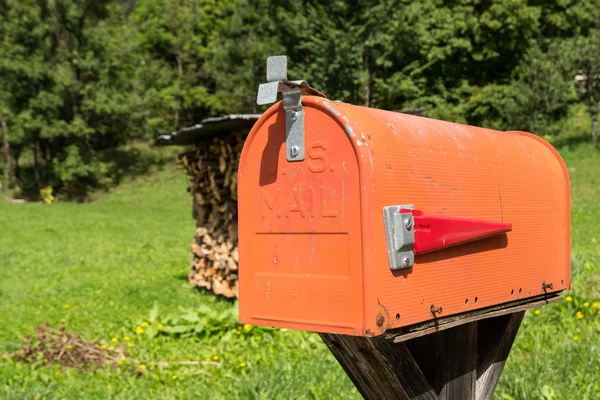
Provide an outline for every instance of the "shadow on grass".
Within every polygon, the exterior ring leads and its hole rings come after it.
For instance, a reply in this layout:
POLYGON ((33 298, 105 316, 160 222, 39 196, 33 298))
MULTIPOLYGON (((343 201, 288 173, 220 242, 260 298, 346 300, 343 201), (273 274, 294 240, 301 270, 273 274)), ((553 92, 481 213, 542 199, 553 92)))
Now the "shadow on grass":
POLYGON ((186 274, 177 274, 173 276, 176 280, 180 280, 188 282, 189 280, 188 275, 186 274))
POLYGON ((194 287, 198 292, 208 296, 211 296, 220 301, 225 302, 232 304, 234 304, 237 299, 236 297, 230 298, 223 295, 218 295, 214 293, 214 292, 203 287, 194 286, 194 287))
POLYGON ((103 163, 108 166, 108 172, 106 175, 110 183, 104 187, 108 189, 119 184, 126 178, 133 178, 148 174, 152 168, 162 169, 167 164, 175 162, 175 153, 171 151, 167 151, 163 148, 123 147, 125 148, 110 149, 103 151, 98 158, 103 163))
POLYGON ((591 140, 590 136, 586 135, 577 135, 579 136, 562 137, 552 140, 551 144, 558 149, 565 147, 575 147, 579 146, 583 144, 591 144, 591 140))
POLYGON ((55 192, 62 198, 79 202, 84 202, 90 200, 90 195, 97 190, 107 192, 124 181, 146 175, 152 171, 164 169, 166 165, 175 163, 177 154, 182 150, 178 147, 155 147, 143 142, 139 142, 111 149, 105 149, 96 153, 94 159, 89 162, 89 172, 87 176, 78 178, 72 186, 68 183, 61 185, 56 182, 56 178, 52 178, 51 166, 38 166, 37 177, 33 162, 29 160, 21 165, 19 169, 19 176, 20 188, 15 197, 29 201, 40 201, 40 189, 51 185, 55 192))
MULTIPOLYGON (((229 298, 223 295, 219 295, 208 289, 203 287, 195 286, 194 284, 193 288, 198 292, 215 298, 216 299, 230 303, 235 303, 236 298, 229 298)), ((187 274, 180 273, 173 275, 173 279, 184 281, 189 284, 189 279, 187 274)), ((189 286, 192 286, 191 282, 189 286)))

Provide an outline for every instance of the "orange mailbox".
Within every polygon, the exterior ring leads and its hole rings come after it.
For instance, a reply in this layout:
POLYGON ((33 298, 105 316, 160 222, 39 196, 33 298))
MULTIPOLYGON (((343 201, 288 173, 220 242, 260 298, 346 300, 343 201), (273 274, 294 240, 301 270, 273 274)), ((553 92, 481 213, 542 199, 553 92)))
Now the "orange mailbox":
POLYGON ((259 89, 259 103, 274 102, 278 91, 283 93, 283 101, 269 108, 256 123, 246 141, 239 165, 239 178, 240 320, 244 323, 363 336, 379 335, 389 329, 403 327, 438 318, 547 295, 570 287, 569 222, 569 178, 559 154, 549 144, 534 134, 492 130, 330 101, 301 81, 287 81, 284 57, 269 58, 268 82, 259 89))

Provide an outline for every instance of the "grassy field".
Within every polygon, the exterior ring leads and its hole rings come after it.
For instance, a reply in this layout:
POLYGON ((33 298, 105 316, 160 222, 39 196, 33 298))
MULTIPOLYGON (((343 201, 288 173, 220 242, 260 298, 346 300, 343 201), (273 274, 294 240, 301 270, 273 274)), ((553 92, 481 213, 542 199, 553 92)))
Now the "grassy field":
POLYGON ((23 337, 34 333, 38 325, 45 322, 57 328, 63 319, 70 330, 80 333, 84 338, 118 348, 128 343, 125 360, 119 368, 87 372, 44 365, 43 358, 32 364, 14 362, 5 356, 0 359, 0 398, 199 398, 350 398, 357 396, 354 388, 318 337, 298 332, 240 328, 230 310, 235 310, 236 304, 190 288, 187 282, 188 248, 194 229, 185 174, 172 167, 124 185, 90 203, 14 204, 0 200, 0 354, 13 353, 21 347, 23 337), (176 338, 162 335, 152 338, 136 332, 136 328, 148 329, 150 311, 156 305, 159 311, 151 325, 157 326, 160 321, 168 327, 169 316, 193 318, 209 316, 207 323, 211 331, 192 338, 176 338), (177 362, 210 359, 215 365, 178 366, 177 362), (210 305, 219 315, 212 316, 204 311, 203 305, 210 305))
MULTIPOLYGON (((127 183, 90 203, 12 204, 0 199, 0 399, 95 398, 319 399, 328 398, 348 399, 361 398, 317 335, 237 325, 234 304, 191 288, 187 285, 188 247, 194 228, 184 173, 168 166, 163 170, 127 183), (113 353, 120 349, 126 353, 117 367, 90 371, 67 369, 45 363, 42 356, 32 363, 16 362, 9 355, 22 348, 24 335, 33 335, 38 325, 45 322, 56 328, 62 323, 88 340, 94 340, 113 353), (203 364, 189 365, 184 361, 207 361, 203 364)), ((594 147, 568 140, 556 144, 570 169, 572 184, 572 222, 573 290, 566 294, 568 300, 527 314, 496 395, 506 399, 600 399, 600 310, 597 303, 600 298, 600 184, 600 155, 594 147)))

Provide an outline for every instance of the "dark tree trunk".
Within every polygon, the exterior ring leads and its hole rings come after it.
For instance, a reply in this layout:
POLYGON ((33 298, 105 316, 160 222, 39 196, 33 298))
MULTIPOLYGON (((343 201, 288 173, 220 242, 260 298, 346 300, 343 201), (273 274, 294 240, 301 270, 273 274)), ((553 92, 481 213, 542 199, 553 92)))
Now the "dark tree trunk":
POLYGON ((2 120, 3 150, 6 162, 6 166, 4 174, 5 175, 5 179, 8 183, 9 187, 16 187, 16 179, 14 165, 13 160, 11 156, 10 150, 10 146, 8 138, 8 131, 7 124, 6 120, 2 120))
POLYGON ((174 122, 175 130, 179 129, 179 109, 182 108, 183 103, 183 99, 181 93, 183 70, 182 60, 180 56, 181 55, 177 55, 178 87, 178 96, 177 94, 178 101, 177 108, 175 112, 175 120, 174 122))
POLYGON ((364 70, 366 73, 367 77, 363 87, 363 91, 364 103, 365 107, 370 107, 371 95, 370 87, 371 83, 371 73, 369 67, 369 60, 368 55, 365 55, 363 61, 364 70))
POLYGON ((35 141, 33 151, 34 149, 34 175, 36 184, 39 186, 40 181, 39 170, 39 160, 38 145, 39 145, 37 141, 35 141))
POLYGON ((598 109, 593 109, 591 113, 592 121, 592 142, 597 145, 598 139, 598 109))
POLYGON ((8 141, 7 132, 6 122, 4 119, 2 122, 2 128, 3 148, 3 152, 6 164, 4 168, 4 181, 9 183, 10 175, 9 171, 10 167, 10 150, 8 141))
POLYGON ((17 181, 20 176, 20 170, 19 161, 22 149, 23 148, 13 148, 12 153, 13 155, 11 167, 11 180, 15 188, 17 188, 17 181))

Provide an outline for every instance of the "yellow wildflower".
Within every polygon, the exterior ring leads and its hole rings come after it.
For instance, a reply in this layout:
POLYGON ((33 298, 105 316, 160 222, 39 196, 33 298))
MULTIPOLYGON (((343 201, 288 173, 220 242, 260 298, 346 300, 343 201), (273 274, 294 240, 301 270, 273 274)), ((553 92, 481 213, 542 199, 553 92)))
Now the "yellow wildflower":
POLYGON ((135 345, 132 343, 128 343, 127 346, 131 348, 132 347, 135 345))
POLYGON ((46 363, 48 363, 48 359, 44 358, 43 362, 46 363))
POLYGON ((595 302, 591 305, 593 306, 591 307, 598 308, 598 304, 600 303, 596 302, 595 302))
POLYGON ((99 347, 102 349, 106 349, 107 348, 106 344, 103 344, 99 347))
POLYGON ((69 304, 65 304, 64 307, 65 309, 69 309, 70 307, 70 305, 69 304))
POLYGON ((206 362, 210 362, 211 360, 210 356, 209 358, 208 356, 205 360, 206 362))
POLYGON ((123 365, 124 362, 122 361, 118 361, 118 365, 123 365))
POLYGON ((583 319, 584 317, 583 313, 579 311, 576 313, 576 317, 579 319, 583 319))
POLYGON ((535 310, 534 313, 536 315, 540 315, 541 313, 542 312, 538 309, 539 310, 535 310))
POLYGON ((176 374, 175 376, 174 374, 172 377, 173 380, 176 380, 177 378, 176 374))
POLYGON ((164 325, 160 323, 157 325, 157 329, 160 330, 162 330, 164 326, 162 326, 164 325))
POLYGON ((62 317, 60 320, 60 323, 64 323, 65 321, 64 317, 63 319, 62 317))
POLYGON ((111 351, 115 349, 115 347, 111 345, 109 348, 110 351, 111 349, 111 351))
POLYGON ((586 302, 582 305, 587 308, 588 306, 589 308, 589 302, 586 302))
POLYGON ((127 359, 125 357, 121 357, 120 360, 120 361, 124 361, 123 362, 127 359))
POLYGON ((245 324, 243 328, 244 330, 244 331, 248 332, 252 329, 252 325, 246 324, 245 324))
POLYGON ((136 333, 139 335, 144 333, 144 329, 139 326, 137 326, 136 329, 136 333))
POLYGON ((71 350, 72 348, 72 346, 71 345, 67 345, 66 348, 67 350, 71 350))
POLYGON ((146 327, 150 326, 149 325, 149 323, 145 321, 144 323, 143 321, 143 326, 146 327))
POLYGON ((153 348, 156 346, 153 342, 151 345, 152 349, 153 348))
POLYGON ((211 358, 215 361, 219 360, 219 356, 217 355, 215 355, 211 358))
POLYGON ((566 302, 572 302, 572 298, 571 296, 567 296, 565 299, 566 302))
POLYGON ((239 366, 240 364, 240 367, 245 367, 246 365, 246 363, 244 362, 240 362, 239 366))
POLYGON ((145 365, 140 365, 139 368, 141 371, 145 370, 146 366, 145 368, 145 365))
POLYGON ((574 337, 573 335, 573 340, 575 340, 575 341, 579 340, 579 336, 575 335, 574 337))
POLYGON ((39 192, 41 196, 44 203, 46 204, 50 204, 54 201, 54 196, 52 194, 53 189, 51 186, 47 186, 47 187, 40 189, 39 192))
POLYGON ((237 335, 241 335, 241 331, 237 331, 237 333, 236 331, 237 335))
POLYGON ((129 336, 125 336, 124 339, 124 341, 130 341, 130 337, 129 336))
POLYGON ((117 338, 114 337, 110 340, 114 343, 116 343, 118 341, 117 338))

